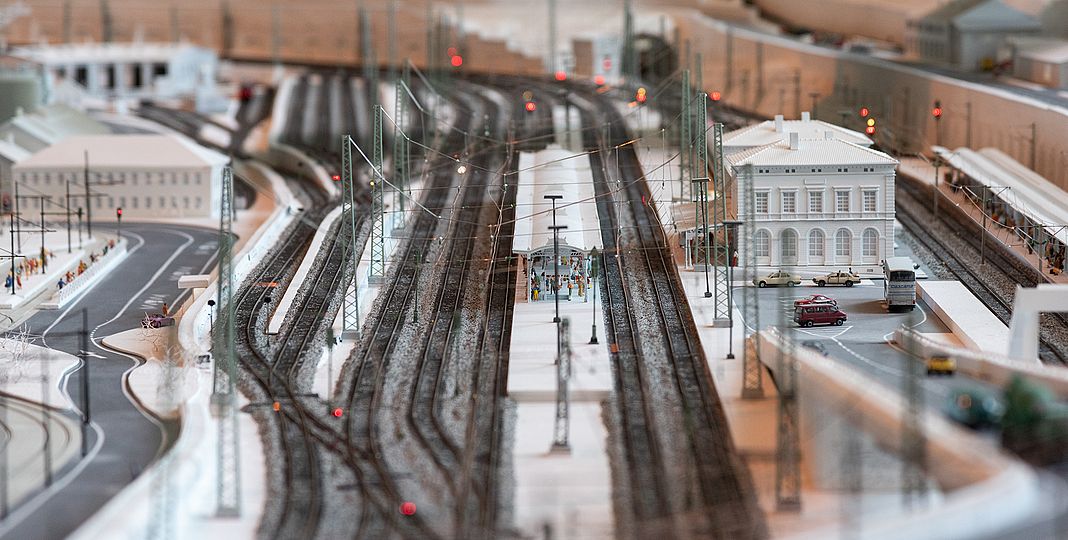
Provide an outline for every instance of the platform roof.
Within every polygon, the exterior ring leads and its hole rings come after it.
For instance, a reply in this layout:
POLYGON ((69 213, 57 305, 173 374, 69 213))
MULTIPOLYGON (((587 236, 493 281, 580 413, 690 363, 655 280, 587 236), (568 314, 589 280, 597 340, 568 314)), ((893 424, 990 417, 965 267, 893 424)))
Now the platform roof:
POLYGON ((521 154, 519 164, 516 219, 513 247, 513 252, 526 255, 544 249, 552 250, 553 244, 553 233, 549 228, 553 223, 552 201, 544 199, 544 195, 559 195, 563 197, 557 201, 556 223, 568 227, 559 234, 560 250, 568 248, 587 253, 593 248, 602 246, 590 161, 588 154, 576 154, 554 145, 543 151, 521 154))
POLYGON ((1068 209, 1068 194, 1055 186, 1049 181, 997 149, 987 148, 977 151, 963 147, 952 151, 943 147, 936 146, 932 149, 946 162, 976 181, 990 188, 990 193, 1035 223, 1045 225, 1063 244, 1068 245, 1068 209))

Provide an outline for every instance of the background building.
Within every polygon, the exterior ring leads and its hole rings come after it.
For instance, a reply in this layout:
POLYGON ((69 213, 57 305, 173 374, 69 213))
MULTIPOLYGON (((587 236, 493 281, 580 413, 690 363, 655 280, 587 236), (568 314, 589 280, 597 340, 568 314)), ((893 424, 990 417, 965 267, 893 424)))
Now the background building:
POLYGON ((16 48, 11 55, 40 65, 53 80, 76 84, 92 97, 173 97, 194 95, 200 88, 214 83, 218 60, 214 51, 184 43, 142 43, 136 42, 114 43, 70 43, 16 48))
MULTIPOLYGON (((218 217, 222 168, 230 161, 226 156, 199 146, 181 137, 173 135, 94 135, 69 137, 17 163, 12 170, 21 195, 45 195, 53 197, 53 201, 63 203, 69 181, 74 199, 71 205, 75 208, 84 205, 84 179, 87 156, 94 219, 114 219, 114 208, 124 208, 124 218, 131 219, 154 217, 218 217)), ((41 209, 39 201, 28 200, 20 203, 20 210, 31 212, 41 209)))
POLYGON ((1011 56, 1013 64, 1013 75, 1018 78, 1059 89, 1068 89, 1068 41, 1054 39, 1032 38, 1014 38, 1009 41, 1008 46, 1011 50, 1011 56))
POLYGON ((909 21, 908 50, 925 62, 947 65, 966 70, 991 69, 995 64, 999 47, 1011 36, 1038 34, 1041 30, 1041 24, 1038 19, 999 0, 953 0, 919 18, 909 21))
POLYGON ((756 231, 751 243, 742 242, 742 249, 753 246, 759 266, 845 269, 849 267, 862 274, 879 274, 881 260, 894 252, 894 191, 897 160, 884 153, 836 138, 834 132, 827 131, 821 139, 804 139, 797 133, 789 133, 788 139, 726 156, 740 193, 743 189, 741 174, 743 166, 752 165, 755 206, 751 211, 743 197, 739 197, 739 219, 746 219, 750 212, 755 212, 756 231))

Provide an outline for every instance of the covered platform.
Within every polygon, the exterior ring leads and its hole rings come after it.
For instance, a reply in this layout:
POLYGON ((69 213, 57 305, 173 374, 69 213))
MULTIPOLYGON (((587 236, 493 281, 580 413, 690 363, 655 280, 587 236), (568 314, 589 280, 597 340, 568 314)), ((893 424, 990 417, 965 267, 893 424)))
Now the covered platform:
POLYGON ((1066 247, 1068 243, 1068 195, 1046 179, 996 149, 986 148, 977 151, 967 148, 952 150, 937 146, 932 149, 951 169, 944 175, 955 196, 967 198, 972 206, 988 217, 991 233, 1013 248, 1017 246, 1026 250, 1025 258, 1032 260, 1042 272, 1060 276, 1065 266, 1066 247))
POLYGON ((512 252, 520 256, 524 282, 521 288, 527 301, 548 300, 558 291, 562 298, 585 297, 590 271, 588 255, 593 248, 602 246, 592 174, 588 155, 581 153, 577 154, 554 145, 545 150, 521 154, 519 163, 516 222, 512 252), (559 230, 558 245, 558 258, 554 265, 553 199, 545 197, 556 197, 556 225, 567 228, 559 230))

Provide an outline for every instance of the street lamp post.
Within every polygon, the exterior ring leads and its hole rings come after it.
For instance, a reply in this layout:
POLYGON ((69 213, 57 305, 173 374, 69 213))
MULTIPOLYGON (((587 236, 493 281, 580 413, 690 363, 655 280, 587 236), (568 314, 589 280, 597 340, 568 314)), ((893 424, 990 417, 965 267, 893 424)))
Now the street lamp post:
POLYGON ((553 270, 554 288, 555 315, 553 322, 560 323, 559 310, 559 278, 557 270, 557 266, 559 261, 558 240, 558 230, 561 228, 566 228, 566 226, 558 227, 556 219, 556 201, 562 199, 562 195, 552 194, 544 195, 544 199, 551 200, 552 204, 553 224, 550 228, 554 233, 554 249, 553 270))
POLYGON ((593 248, 590 253, 591 265, 591 271, 590 275, 593 281, 592 285, 593 301, 592 333, 589 343, 594 345, 599 343, 597 336, 596 327, 597 313, 596 306, 597 278, 599 271, 599 254, 596 248, 593 248))

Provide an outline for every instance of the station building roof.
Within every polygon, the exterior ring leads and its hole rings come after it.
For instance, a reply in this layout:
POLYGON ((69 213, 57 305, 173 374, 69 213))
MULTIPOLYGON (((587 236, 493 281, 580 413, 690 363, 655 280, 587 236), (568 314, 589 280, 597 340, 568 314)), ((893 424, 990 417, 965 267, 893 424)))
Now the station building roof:
POLYGON ((1014 36, 1007 40, 1012 46, 1017 57, 1027 58, 1035 61, 1052 64, 1068 64, 1068 40, 1032 37, 1014 36))
POLYGON ((588 154, 576 154, 554 145, 543 151, 521 154, 519 164, 516 217, 513 245, 513 252, 526 255, 538 251, 553 248, 553 231, 549 228, 553 223, 552 201, 545 199, 544 195, 560 195, 561 199, 556 201, 556 224, 568 227, 559 233, 560 250, 569 249, 587 253, 594 247, 602 247, 601 235, 589 158, 588 154))
MULTIPOLYGON (((726 156, 727 163, 735 168, 746 165, 775 167, 782 166, 816 167, 853 166, 871 165, 876 166, 896 166, 898 161, 885 153, 863 146, 839 139, 828 133, 818 139, 807 139, 791 133, 789 139, 734 153, 726 156)), ((830 173, 834 171, 824 169, 823 173, 830 173)))
POLYGON ((30 168, 41 169, 47 168, 64 169, 84 167, 86 151, 92 167, 145 170, 178 169, 222 166, 230 161, 227 156, 200 146, 182 137, 174 135, 140 135, 117 134, 113 135, 93 135, 68 137, 38 152, 18 163, 16 167, 22 169, 30 168))
POLYGON ((786 139, 788 133, 793 132, 799 133, 803 139, 823 138, 826 132, 831 131, 836 138, 864 146, 871 146, 872 141, 862 133, 819 120, 812 119, 808 112, 803 112, 801 120, 787 120, 781 115, 777 115, 774 120, 769 120, 726 133, 723 138, 724 153, 730 153, 746 149, 775 143, 786 139))
POLYGON ((32 153, 51 145, 68 136, 81 135, 101 135, 111 133, 106 126, 80 111, 61 104, 53 104, 37 108, 31 112, 26 112, 16 115, 0 126, 0 138, 14 139, 14 143, 21 146, 32 153))

